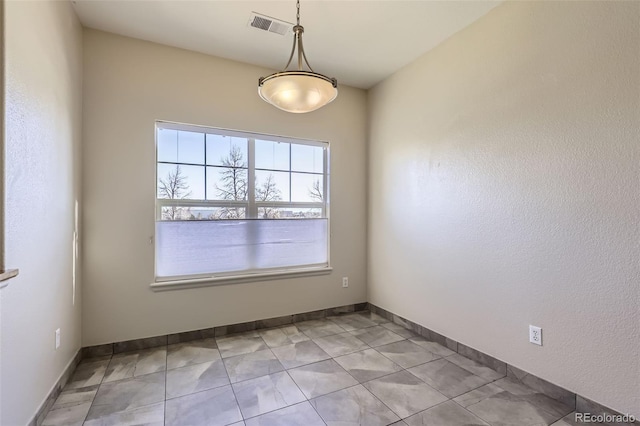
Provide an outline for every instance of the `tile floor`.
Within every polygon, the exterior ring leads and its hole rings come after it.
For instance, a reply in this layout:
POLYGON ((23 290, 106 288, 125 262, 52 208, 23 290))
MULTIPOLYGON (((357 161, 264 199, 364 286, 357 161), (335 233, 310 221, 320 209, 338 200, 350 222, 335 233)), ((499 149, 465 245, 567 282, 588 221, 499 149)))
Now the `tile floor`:
POLYGON ((280 327, 83 360, 44 420, 44 425, 168 425, 194 426, 207 425, 284 426, 345 425, 440 425, 444 426, 503 425, 574 425, 570 408, 554 400, 448 349, 389 323, 381 317, 367 311, 280 327))

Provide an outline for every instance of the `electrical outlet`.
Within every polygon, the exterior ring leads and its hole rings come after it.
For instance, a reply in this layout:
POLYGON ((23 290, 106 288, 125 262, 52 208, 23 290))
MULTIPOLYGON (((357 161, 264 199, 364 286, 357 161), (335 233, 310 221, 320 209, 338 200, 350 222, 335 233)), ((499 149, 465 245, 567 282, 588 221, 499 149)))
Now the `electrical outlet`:
POLYGON ((342 280, 342 286, 343 288, 347 288, 349 286, 348 277, 343 277, 342 280))
POLYGON ((57 350, 60 346, 61 342, 61 331, 59 327, 55 332, 55 347, 57 350))
POLYGON ((542 346, 542 330, 541 328, 536 326, 530 325, 529 328, 529 339, 530 343, 531 343, 542 346))

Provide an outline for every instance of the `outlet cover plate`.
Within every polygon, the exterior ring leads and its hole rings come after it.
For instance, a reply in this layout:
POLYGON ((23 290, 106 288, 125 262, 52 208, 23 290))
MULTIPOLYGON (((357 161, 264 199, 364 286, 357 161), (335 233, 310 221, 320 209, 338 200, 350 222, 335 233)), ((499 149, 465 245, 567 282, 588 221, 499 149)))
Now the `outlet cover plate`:
POLYGON ((542 329, 539 327, 531 325, 529 325, 529 342, 538 345, 542 346, 542 329))
POLYGON ((343 277, 342 280, 342 286, 343 288, 347 288, 349 285, 348 281, 348 277, 343 277))

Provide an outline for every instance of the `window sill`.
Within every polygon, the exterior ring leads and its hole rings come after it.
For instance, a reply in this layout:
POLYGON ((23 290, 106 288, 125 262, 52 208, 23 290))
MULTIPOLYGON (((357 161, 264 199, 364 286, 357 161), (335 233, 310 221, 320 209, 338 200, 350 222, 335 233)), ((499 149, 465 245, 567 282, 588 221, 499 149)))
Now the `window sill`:
POLYGON ((295 270, 289 270, 249 274, 229 276, 210 277, 157 282, 151 283, 150 286, 153 291, 165 291, 205 287, 229 284, 252 282, 300 277, 304 277, 330 274, 334 268, 328 267, 323 267, 319 268, 314 268, 295 270))
POLYGON ((0 288, 3 288, 9 285, 8 280, 17 276, 20 270, 16 269, 9 269, 7 270, 0 270, 0 288))

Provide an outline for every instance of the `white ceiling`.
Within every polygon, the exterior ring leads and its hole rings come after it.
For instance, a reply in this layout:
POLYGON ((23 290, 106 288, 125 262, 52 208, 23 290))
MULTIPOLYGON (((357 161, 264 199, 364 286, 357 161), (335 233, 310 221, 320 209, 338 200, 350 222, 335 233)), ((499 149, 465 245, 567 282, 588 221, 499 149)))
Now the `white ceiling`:
MULTIPOLYGON (((301 24, 306 28, 303 39, 308 60, 315 71, 337 78, 339 83, 361 88, 369 88, 484 15, 502 1, 407 1, 397 0, 377 1, 359 0, 347 1, 325 0, 301 0, 301 24)), ((209 1, 167 0, 144 1, 136 0, 74 0, 73 4, 83 26, 200 52, 278 70, 283 68, 289 56, 292 43, 292 36, 281 36, 247 26, 252 11, 290 22, 295 22, 295 0, 278 1, 260 0, 209 1)))

